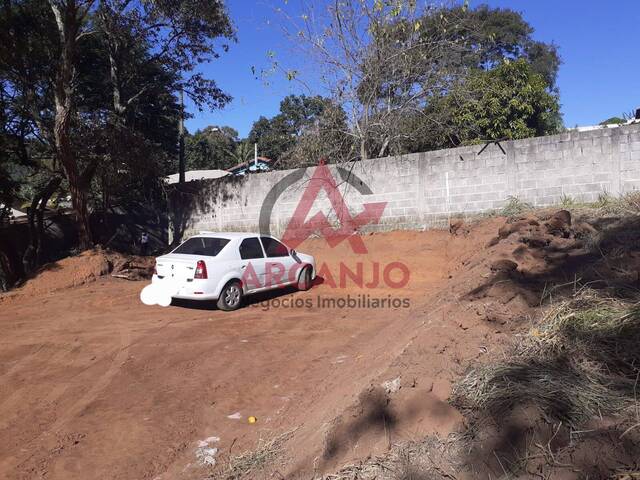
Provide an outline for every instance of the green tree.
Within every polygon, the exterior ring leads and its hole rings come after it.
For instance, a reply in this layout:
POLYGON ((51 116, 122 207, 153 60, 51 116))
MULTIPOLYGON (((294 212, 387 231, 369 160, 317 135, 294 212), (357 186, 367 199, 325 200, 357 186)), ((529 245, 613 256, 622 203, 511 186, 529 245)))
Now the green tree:
MULTIPOLYGON (((544 79, 549 89, 555 89, 558 70, 561 63, 557 48, 554 44, 535 41, 532 37, 534 30, 519 12, 506 8, 492 8, 486 5, 481 5, 474 9, 455 8, 460 10, 460 15, 466 16, 472 27, 467 30, 472 34, 469 40, 473 45, 473 51, 478 53, 477 57, 478 63, 473 66, 489 69, 499 64, 505 59, 515 60, 522 58, 527 60, 531 65, 534 72, 540 74, 544 79)), ((455 36, 458 32, 452 29, 451 34, 455 36)))
POLYGON ((271 119, 261 116, 254 123, 248 137, 248 141, 259 145, 259 154, 273 160, 277 160, 293 145, 295 141, 287 131, 286 125, 281 116, 277 115, 271 119))
MULTIPOLYGON (((463 103, 474 98, 473 88, 464 88, 465 82, 484 72, 498 68, 505 60, 516 61, 522 59, 543 79, 545 89, 551 94, 557 94, 555 83, 560 60, 556 45, 536 41, 532 38, 533 30, 520 14, 508 9, 495 9, 482 5, 471 10, 466 4, 449 8, 433 2, 348 0, 329 4, 325 7, 310 5, 299 21, 299 17, 285 14, 287 21, 284 26, 292 41, 305 57, 305 64, 314 63, 313 73, 319 70, 326 89, 330 91, 333 102, 344 109, 348 116, 349 134, 359 148, 359 158, 378 157, 456 145, 458 141, 457 125, 453 122, 458 107, 456 103, 442 100, 455 90, 457 100, 463 103)), ((556 111, 552 124, 561 124, 560 113, 556 111)))
POLYGON ((236 143, 233 149, 227 151, 227 155, 231 162, 231 166, 245 162, 251 160, 254 156, 254 144, 253 144, 245 140, 236 143))
MULTIPOLYGON (((474 99, 473 85, 465 89, 465 82, 482 71, 488 71, 498 67, 506 60, 524 59, 545 81, 545 87, 550 93, 557 94, 555 83, 560 61, 555 45, 532 40, 533 29, 518 12, 482 5, 474 9, 464 6, 435 8, 414 19, 403 18, 383 24, 375 33, 375 41, 363 63, 370 73, 359 86, 359 96, 363 104, 368 102, 373 108, 368 109, 372 133, 367 141, 368 151, 377 151, 377 157, 387 153, 397 154, 455 146, 458 126, 452 120, 458 105, 465 98, 474 99), (458 103, 439 101, 454 89, 458 103)), ((559 109, 552 123, 561 123, 559 109)))
POLYGON ((9 82, 1 82, 0 87, 0 203, 4 204, 0 211, 0 225, 8 214, 8 208, 15 204, 28 206, 28 222, 30 238, 27 248, 28 254, 25 259, 23 274, 27 274, 45 259, 46 249, 43 240, 45 231, 44 213, 49 201, 59 191, 63 177, 62 172, 56 167, 51 148, 44 142, 40 141, 34 133, 31 123, 20 114, 28 103, 21 93, 9 88, 9 82))
POLYGON ((226 126, 219 127, 211 126, 202 130, 198 130, 192 135, 187 136, 185 143, 185 151, 187 168, 191 170, 202 169, 226 169, 234 165, 234 161, 227 152, 235 150, 235 147, 238 142, 238 132, 233 128, 226 126))
POLYGON ((357 152, 352 138, 349 134, 349 129, 345 111, 339 106, 332 103, 324 104, 323 110, 312 123, 308 123, 300 132, 294 145, 282 154, 280 158, 280 165, 287 168, 316 165, 321 159, 329 163, 338 163, 357 159, 357 152))
POLYGON ((461 143, 475 143, 482 140, 515 139, 546 135, 558 132, 561 127, 557 122, 559 108, 558 97, 547 90, 547 83, 541 74, 534 72, 530 64, 524 59, 513 61, 505 61, 491 70, 475 70, 461 86, 446 97, 445 103, 454 113, 454 125, 458 128, 457 141, 461 143))
POLYGON ((258 143, 260 154, 274 160, 279 160, 291 149, 295 146, 299 138, 305 130, 317 122, 324 112, 331 104, 330 100, 319 96, 289 95, 280 102, 280 113, 270 119, 261 116, 253 125, 248 137, 249 144, 258 143))
MULTIPOLYGON (((7 0, 0 12, 0 80, 8 85, 7 91, 16 93, 14 103, 22 105, 19 113, 31 124, 31 135, 49 147, 55 167, 63 174, 77 216, 80 244, 83 249, 92 243, 89 222, 90 203, 96 201, 96 188, 128 185, 133 181, 144 190, 151 189, 154 182, 168 162, 164 155, 175 148, 174 124, 179 111, 173 94, 180 89, 200 107, 218 108, 230 99, 212 81, 196 71, 197 64, 218 57, 217 38, 233 39, 233 31, 223 3, 204 0, 132 2, 125 0, 7 0)), ((102 203, 108 203, 110 192, 102 188, 102 203)), ((125 194, 134 190, 129 188, 120 191, 125 194)))
POLYGON ((608 125, 617 125, 626 123, 626 119, 619 117, 615 116, 610 118, 599 123, 599 125, 603 126, 608 125))

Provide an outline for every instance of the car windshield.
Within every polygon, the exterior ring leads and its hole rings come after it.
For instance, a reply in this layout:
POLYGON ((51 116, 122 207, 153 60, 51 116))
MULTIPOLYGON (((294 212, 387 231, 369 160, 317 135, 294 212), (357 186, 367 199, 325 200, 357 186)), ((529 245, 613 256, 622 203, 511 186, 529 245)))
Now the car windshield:
POLYGON ((216 256, 224 247, 229 241, 228 239, 208 237, 194 237, 189 239, 176 248, 172 253, 209 256, 216 256))

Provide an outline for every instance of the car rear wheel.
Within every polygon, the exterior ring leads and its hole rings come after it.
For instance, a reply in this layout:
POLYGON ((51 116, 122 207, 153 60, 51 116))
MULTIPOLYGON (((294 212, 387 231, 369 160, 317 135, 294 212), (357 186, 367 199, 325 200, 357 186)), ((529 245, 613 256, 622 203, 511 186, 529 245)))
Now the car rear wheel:
POLYGON ((304 269, 300 272, 297 289, 301 291, 306 291, 311 288, 312 280, 312 268, 308 266, 303 268, 304 269))
POLYGON ((229 311, 235 310, 241 306, 243 294, 240 282, 236 281, 231 281, 223 288, 217 301, 217 306, 220 310, 229 311))

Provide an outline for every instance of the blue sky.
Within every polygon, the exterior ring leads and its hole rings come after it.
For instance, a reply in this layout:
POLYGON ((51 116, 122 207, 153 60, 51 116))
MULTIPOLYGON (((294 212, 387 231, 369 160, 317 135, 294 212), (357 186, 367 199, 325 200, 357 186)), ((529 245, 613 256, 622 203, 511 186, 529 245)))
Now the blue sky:
MULTIPOLYGON (((640 27, 640 0, 619 0, 608 2, 589 0, 491 0, 485 2, 471 1, 472 5, 487 3, 492 6, 508 7, 521 12, 535 30, 534 37, 539 40, 557 43, 564 62, 560 70, 558 82, 565 126, 596 124, 605 119, 640 108, 640 60, 638 34, 640 27)), ((232 44, 229 52, 200 69, 235 98, 225 110, 197 112, 191 105, 186 107, 195 116, 186 122, 190 132, 211 125, 228 125, 238 130, 241 137, 247 135, 253 122, 261 115, 269 117, 277 114, 280 100, 290 93, 303 93, 300 84, 285 80, 282 74, 256 79, 251 70, 252 66, 258 70, 269 67, 268 52, 273 51, 285 64, 291 48, 278 26, 281 17, 274 10, 279 6, 295 9, 299 0, 289 0, 287 7, 284 0, 227 0, 228 10, 237 29, 238 43, 232 44)))

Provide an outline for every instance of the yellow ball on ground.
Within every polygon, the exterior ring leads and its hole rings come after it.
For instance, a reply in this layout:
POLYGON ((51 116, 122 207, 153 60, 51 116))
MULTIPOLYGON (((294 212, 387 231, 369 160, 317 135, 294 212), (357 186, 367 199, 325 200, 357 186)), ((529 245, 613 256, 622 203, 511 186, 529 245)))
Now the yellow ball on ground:
POLYGON ((249 416, 248 419, 248 423, 253 424, 257 422, 257 418, 254 416, 249 416))

